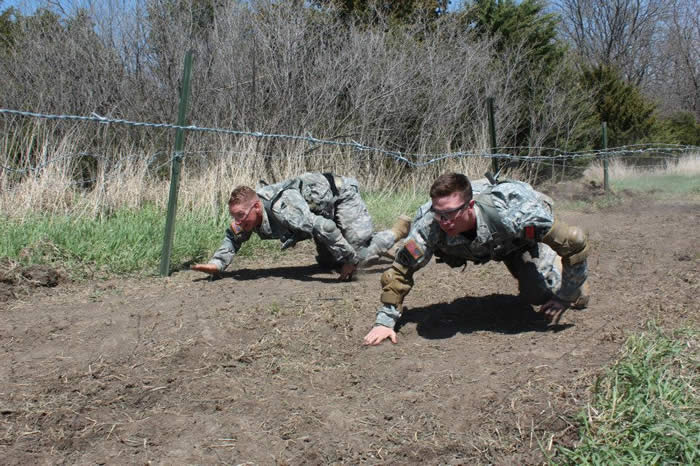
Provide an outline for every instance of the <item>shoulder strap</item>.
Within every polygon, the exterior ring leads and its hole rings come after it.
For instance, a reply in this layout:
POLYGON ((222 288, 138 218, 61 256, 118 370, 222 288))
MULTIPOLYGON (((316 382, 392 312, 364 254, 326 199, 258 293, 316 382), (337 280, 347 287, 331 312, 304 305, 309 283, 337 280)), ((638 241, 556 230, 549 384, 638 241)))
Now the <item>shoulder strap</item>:
MULTIPOLYGON (((301 183, 299 179, 294 178, 283 182, 279 183, 280 187, 279 190, 269 197, 269 199, 263 197, 258 194, 261 199, 266 210, 270 210, 272 206, 281 196, 285 190, 292 188, 301 188, 301 183)), ((268 185, 264 187, 270 187, 276 185, 268 185)))
POLYGON ((478 194, 474 198, 475 202, 481 210, 487 223, 488 227, 492 234, 495 233, 502 233, 506 231, 505 227, 503 225, 502 220, 494 203, 491 194, 491 189, 487 188, 486 190, 478 194))
POLYGON ((333 196, 337 198, 339 194, 339 191, 336 184, 334 175, 330 172, 325 172, 321 174, 327 179, 327 180, 330 186, 333 196))

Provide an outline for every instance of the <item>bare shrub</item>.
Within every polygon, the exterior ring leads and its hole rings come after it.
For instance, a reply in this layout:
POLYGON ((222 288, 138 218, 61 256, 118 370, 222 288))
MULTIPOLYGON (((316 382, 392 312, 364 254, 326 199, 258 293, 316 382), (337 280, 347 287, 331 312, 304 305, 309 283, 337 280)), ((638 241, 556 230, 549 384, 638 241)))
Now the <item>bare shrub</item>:
MULTIPOLYGON (((358 141, 365 145, 413 154, 416 161, 425 160, 419 155, 452 152, 485 152, 489 145, 485 98, 496 96, 499 145, 511 146, 522 105, 515 83, 526 75, 527 62, 515 48, 496 60, 492 42, 467 36, 462 25, 448 14, 433 23, 395 27, 379 15, 375 26, 349 24, 324 10, 308 8, 301 2, 254 1, 250 2, 211 2, 211 9, 201 9, 202 2, 151 0, 124 8, 124 0, 84 3, 84 8, 69 12, 44 12, 21 20, 22 33, 6 53, 0 53, 0 77, 5 84, 3 106, 43 112, 89 114, 140 121, 173 122, 176 113, 185 50, 194 49, 195 57, 188 123, 203 127, 222 127, 284 135, 309 136, 336 141, 358 141)), ((0 121, 3 166, 29 172, 0 171, 1 212, 70 211, 93 215, 152 202, 158 205, 165 204, 173 132, 154 128, 139 129, 96 124, 40 123, 3 117, 0 121), (45 178, 53 176, 62 192, 51 191, 45 178), (19 196, 23 201, 14 204, 11 196, 19 196)), ((491 162, 472 159, 449 160, 415 170, 382 154, 282 137, 259 138, 192 132, 187 135, 180 205, 217 210, 233 185, 265 179, 271 183, 307 170, 327 170, 358 177, 367 189, 423 189, 440 169, 456 169, 480 178, 491 162)), ((555 72, 548 83, 546 104, 532 111, 539 123, 533 141, 555 132, 557 140, 566 141, 581 122, 563 105, 572 98, 555 72)))

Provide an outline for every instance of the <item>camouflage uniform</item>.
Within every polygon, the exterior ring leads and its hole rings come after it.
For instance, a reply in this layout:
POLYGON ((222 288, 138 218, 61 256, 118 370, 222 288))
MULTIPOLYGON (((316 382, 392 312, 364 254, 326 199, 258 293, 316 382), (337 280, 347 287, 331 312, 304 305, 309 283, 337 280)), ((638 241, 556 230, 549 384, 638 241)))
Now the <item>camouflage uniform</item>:
POLYGON ((576 300, 581 293, 580 289, 587 277, 586 246, 585 237, 579 229, 570 230, 581 234, 575 248, 550 241, 548 235, 555 223, 552 211, 552 200, 547 196, 536 191, 526 183, 515 181, 506 181, 493 185, 487 181, 478 180, 471 183, 475 202, 476 230, 451 237, 444 232, 430 210, 432 203, 428 202, 419 209, 412 228, 392 266, 382 277, 383 292, 381 298, 383 305, 377 312, 376 324, 392 328, 400 315, 403 299, 413 286, 413 273, 428 263, 434 253, 442 261, 454 267, 465 265, 469 262, 482 264, 492 260, 504 262, 513 276, 518 280, 521 297, 530 304, 543 304, 555 296, 563 301, 570 302, 576 300), (556 265, 560 256, 564 257, 562 270, 556 265), (546 242, 557 248, 556 252, 546 242), (569 255, 576 260, 569 260, 569 255))
MULTIPOLYGON (((358 264, 373 260, 392 247, 396 240, 395 234, 390 230, 374 233, 372 220, 365 204, 360 195, 358 182, 353 178, 317 173, 305 173, 296 178, 258 188, 256 192, 263 205, 263 221, 254 231, 262 239, 279 239, 284 249, 302 240, 313 239, 319 254, 316 259, 323 265, 335 266, 347 263, 358 264)), ((230 226, 222 243, 209 263, 216 265, 220 272, 227 268, 243 243, 249 239, 253 232, 233 231, 230 226)))

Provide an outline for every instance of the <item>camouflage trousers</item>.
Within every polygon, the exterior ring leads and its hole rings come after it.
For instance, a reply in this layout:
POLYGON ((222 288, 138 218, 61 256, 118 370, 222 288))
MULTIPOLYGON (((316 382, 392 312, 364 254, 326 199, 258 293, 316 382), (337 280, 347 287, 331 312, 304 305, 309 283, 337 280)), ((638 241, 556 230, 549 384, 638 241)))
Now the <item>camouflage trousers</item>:
MULTIPOLYGON (((373 222, 365 203, 356 189, 344 189, 340 198, 336 204, 334 220, 344 237, 355 250, 360 260, 360 265, 366 264, 378 258, 392 247, 396 241, 395 234, 390 230, 374 232, 373 222)), ((328 249, 321 242, 315 241, 318 254, 316 258, 320 265, 333 268, 342 265, 336 262, 328 249)))
POLYGON ((536 253, 527 252, 514 254, 504 260, 509 271, 518 281, 520 297, 528 304, 539 305, 546 303, 556 295, 569 297, 573 301, 581 294, 580 288, 586 280, 587 272, 587 265, 585 261, 566 270, 562 270, 561 258, 546 244, 538 243, 538 248, 536 253), (573 283, 574 289, 570 290, 561 290, 562 282, 573 283), (567 274, 567 280, 562 280, 562 273, 567 274))

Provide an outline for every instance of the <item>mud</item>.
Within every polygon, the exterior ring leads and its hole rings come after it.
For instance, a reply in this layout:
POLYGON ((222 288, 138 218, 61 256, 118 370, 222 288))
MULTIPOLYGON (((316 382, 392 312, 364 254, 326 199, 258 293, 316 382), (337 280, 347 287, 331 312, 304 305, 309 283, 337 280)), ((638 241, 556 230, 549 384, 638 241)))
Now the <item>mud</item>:
POLYGON ((589 230, 594 252, 590 260, 592 299, 588 310, 567 312, 558 326, 550 327, 533 308, 518 301, 516 284, 502 264, 470 265, 463 271, 432 263, 416 275, 396 345, 363 348, 360 341, 372 324, 379 294, 379 278, 387 262, 370 267, 349 284, 314 266, 312 245, 302 245, 279 257, 238 262, 234 271, 213 282, 192 271, 180 272, 171 277, 70 283, 0 303, 0 452, 4 464, 148 464, 541 464, 557 445, 573 445, 578 437, 575 415, 588 401, 587 386, 616 359, 626 335, 641 331, 650 318, 667 327, 698 324, 699 202, 628 199, 612 208, 588 213, 563 212, 564 219, 589 230))

